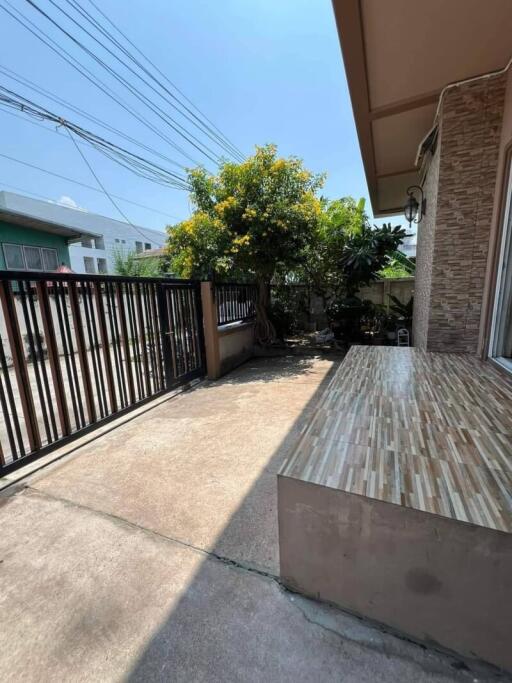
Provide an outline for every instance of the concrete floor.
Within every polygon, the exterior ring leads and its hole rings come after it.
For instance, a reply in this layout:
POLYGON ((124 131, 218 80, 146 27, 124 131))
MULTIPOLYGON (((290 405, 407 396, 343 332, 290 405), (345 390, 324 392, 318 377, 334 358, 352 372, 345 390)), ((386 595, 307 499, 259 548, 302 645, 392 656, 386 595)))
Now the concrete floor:
POLYGON ((384 681, 502 681, 506 678, 484 667, 467 669, 460 662, 395 637, 339 611, 286 592, 279 586, 275 473, 312 411, 337 361, 294 357, 251 361, 217 383, 204 383, 191 391, 164 402, 96 438, 89 437, 72 454, 23 481, 11 496, 8 489, 0 499, 0 610, 3 636, 0 651, 0 679, 6 681, 322 681, 367 682, 384 681))

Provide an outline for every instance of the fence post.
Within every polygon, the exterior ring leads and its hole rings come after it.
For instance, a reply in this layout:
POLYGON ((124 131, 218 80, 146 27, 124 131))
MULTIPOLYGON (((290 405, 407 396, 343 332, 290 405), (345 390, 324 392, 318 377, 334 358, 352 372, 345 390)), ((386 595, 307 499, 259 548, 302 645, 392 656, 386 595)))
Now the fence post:
POLYGON ((220 376, 220 355, 218 330, 217 309, 215 297, 215 285, 211 282, 201 282, 201 296, 203 315, 204 336, 205 344, 207 372, 208 379, 218 379, 220 376))

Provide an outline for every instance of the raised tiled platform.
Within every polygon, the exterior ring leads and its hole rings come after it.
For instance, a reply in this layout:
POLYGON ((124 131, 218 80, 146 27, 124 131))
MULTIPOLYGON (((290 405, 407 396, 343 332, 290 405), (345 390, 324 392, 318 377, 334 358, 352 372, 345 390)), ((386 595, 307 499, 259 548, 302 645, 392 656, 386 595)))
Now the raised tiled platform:
POLYGON ((512 617, 512 383, 489 364, 466 355, 429 353, 407 348, 379 347, 353 347, 329 384, 315 414, 280 472, 278 484, 280 529, 281 575, 290 585, 407 632, 420 639, 433 640, 449 648, 512 668, 511 643, 512 617))
POLYGON ((462 355, 429 353, 410 348, 353 346, 331 383, 314 417, 292 457, 281 470, 281 474, 306 481, 503 531, 512 531, 512 385, 487 363, 462 355))

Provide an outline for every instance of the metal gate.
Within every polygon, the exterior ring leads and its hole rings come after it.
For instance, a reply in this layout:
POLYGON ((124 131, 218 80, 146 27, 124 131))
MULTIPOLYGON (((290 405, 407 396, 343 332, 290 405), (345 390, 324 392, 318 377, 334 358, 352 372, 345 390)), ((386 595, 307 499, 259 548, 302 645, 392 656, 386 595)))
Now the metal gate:
POLYGON ((108 276, 0 271, 0 476, 125 412, 205 373, 205 359, 200 287, 197 281, 108 276))

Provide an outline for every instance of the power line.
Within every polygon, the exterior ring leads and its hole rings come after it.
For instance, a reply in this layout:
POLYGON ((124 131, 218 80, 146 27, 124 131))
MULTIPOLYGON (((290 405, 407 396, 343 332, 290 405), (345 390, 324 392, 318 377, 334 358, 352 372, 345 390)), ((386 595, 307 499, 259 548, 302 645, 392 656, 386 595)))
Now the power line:
MULTIPOLYGON (((95 18, 76 0, 67 0, 65 1, 90 24, 113 44, 166 93, 174 102, 164 98, 177 111, 229 154, 240 160, 244 161, 244 155, 215 125, 210 122, 200 110, 191 103, 200 116, 196 114, 188 107, 172 92, 124 46, 95 18)), ((170 85, 186 99, 190 102, 164 74, 128 39, 98 7, 91 2, 98 12, 120 33, 155 70, 159 72, 170 85)), ((49 1, 57 6, 54 0, 49 1)), ((83 31, 86 30, 80 25, 83 31)), ((162 97, 162 93, 157 93, 162 97)))
MULTIPOLYGON (((93 0, 89 0, 89 2, 97 11, 135 50, 140 56, 158 72, 160 76, 184 98, 222 137, 228 142, 231 142, 229 140, 215 124, 203 113, 199 109, 168 77, 165 73, 160 70, 156 64, 149 59, 128 37, 101 9, 93 0)), ((244 158, 243 153, 232 143, 230 143, 240 154, 244 158)))
MULTIPOLYGON (((39 6, 32 0, 25 1, 50 22, 54 26, 65 35, 76 45, 111 75, 115 80, 123 85, 145 106, 151 110, 154 114, 168 125, 173 130, 187 141, 192 146, 211 161, 218 165, 220 159, 213 151, 187 130, 159 106, 147 98, 147 96, 134 86, 125 78, 92 51, 39 6)), ((78 24, 74 19, 51 0, 50 1, 74 23, 78 24)), ((94 40, 104 47, 102 43, 89 33, 94 40)), ((126 67, 136 74, 130 67, 126 67)), ((81 27, 87 34, 87 30, 81 27)))
POLYGON ((69 121, 26 98, 0 85, 0 103, 42 120, 47 120, 71 130, 76 135, 80 137, 105 155, 138 175, 151 181, 181 189, 189 189, 188 180, 176 173, 138 155, 69 121))
POLYGON ((101 80, 67 51, 59 46, 48 34, 38 27, 7 0, 5 0, 6 4, 15 12, 20 16, 17 16, 4 6, 0 4, 0 8, 39 40, 91 83, 107 96, 149 129, 197 166, 201 165, 183 149, 161 131, 151 122, 147 118, 140 114, 129 105, 109 86, 101 80))
MULTIPOLYGON (((105 195, 123 218, 145 239, 151 239, 144 232, 131 222, 131 221, 115 201, 99 178, 74 138, 69 128, 65 128, 76 149, 105 195)), ((163 243, 158 245, 159 247, 163 246, 163 243)))
MULTIPOLYGON (((28 162, 16 158, 2 153, 0 153, 0 157, 4 158, 8 160, 60 179, 85 188, 94 192, 103 193, 100 189, 88 184, 58 173, 49 170, 28 162)), ((115 198, 138 207, 154 211, 158 210, 152 209, 144 205, 114 194, 111 195, 115 198)), ((176 219, 177 217, 159 211, 158 212, 176 219)), ((26 191, 22 189, 21 191, 26 191)))
MULTIPOLYGON (((178 166, 181 170, 186 170, 184 167, 176 162, 143 143, 141 143, 127 135, 124 134, 116 129, 111 127, 107 124, 103 124, 98 121, 97 125, 98 125, 120 136, 138 146, 158 156, 169 163, 178 166)), ((26 118, 14 112, 2 109, 3 113, 18 118, 24 122, 39 127, 48 132, 55 134, 69 142, 68 138, 57 130, 52 128, 48 128, 41 124, 26 118)), ((85 113, 81 114, 81 115, 95 122, 95 117, 86 117, 85 113)), ((65 105, 79 112, 80 110, 69 105, 65 105)), ((16 78, 10 77, 22 84, 24 83, 16 78)), ((0 73, 4 70, 0 65, 0 73)), ((57 102, 58 102, 58 98, 52 98, 57 102)), ((38 89, 34 90, 38 93, 38 89)), ((41 92, 45 92, 41 88, 41 92)))

